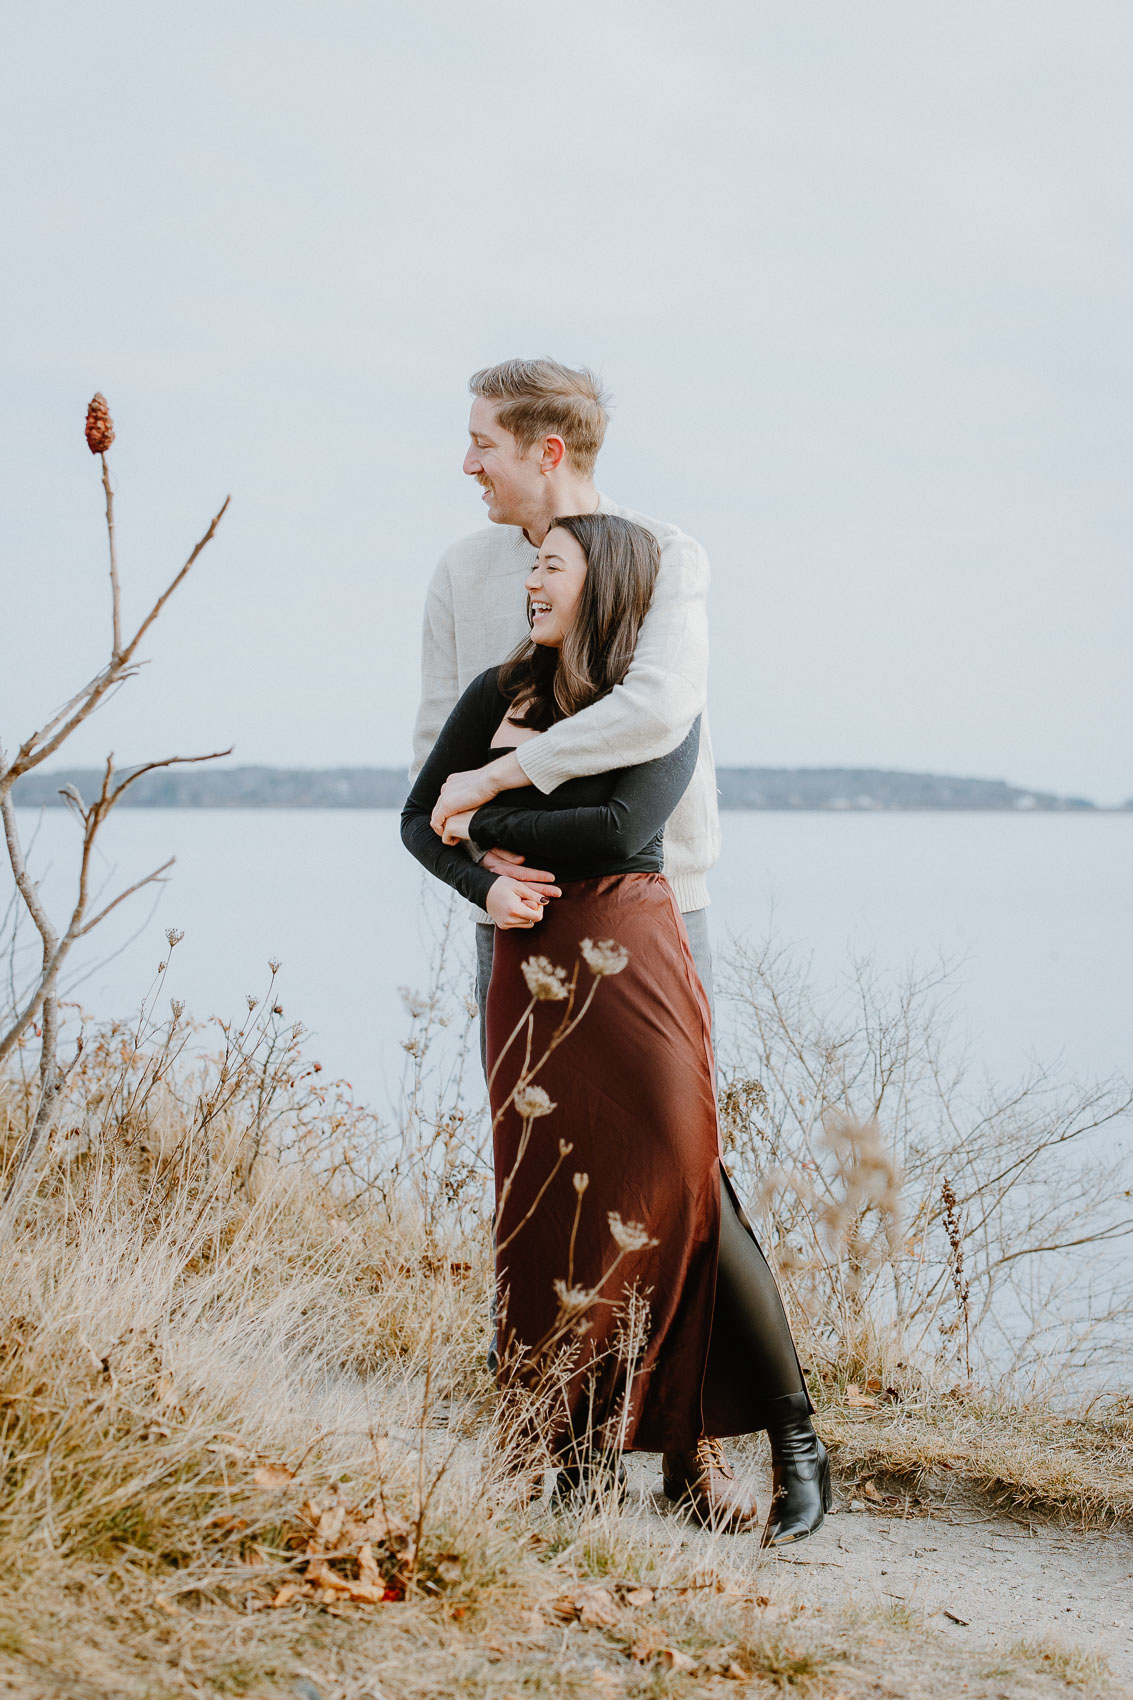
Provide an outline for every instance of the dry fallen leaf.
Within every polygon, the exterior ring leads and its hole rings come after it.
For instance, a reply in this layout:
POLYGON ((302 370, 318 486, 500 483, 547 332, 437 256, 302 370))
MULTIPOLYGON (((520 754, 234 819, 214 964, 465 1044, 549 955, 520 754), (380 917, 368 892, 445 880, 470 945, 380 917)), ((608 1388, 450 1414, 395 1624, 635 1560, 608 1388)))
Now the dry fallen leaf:
POLYGON ((346 1509, 343 1505, 337 1504, 322 1512, 319 1518, 316 1533, 316 1538, 320 1546, 325 1548, 334 1548, 345 1520, 346 1509))
POLYGON ((879 1405, 877 1400, 865 1392, 855 1383, 851 1382, 847 1386, 845 1394, 845 1402, 849 1407, 865 1409, 878 1409, 879 1405))
POLYGON ((861 1490, 864 1498, 873 1502, 878 1503, 883 1502, 883 1496, 877 1488, 872 1479, 864 1481, 861 1490))
POLYGON ((654 1598, 654 1591, 646 1587, 636 1587, 626 1592, 623 1597, 626 1604, 633 1606, 640 1606, 652 1602, 654 1598))
POLYGON ((618 1608, 610 1592, 601 1586, 583 1583, 555 1600, 555 1608, 560 1616, 576 1619, 585 1625, 608 1628, 618 1623, 618 1608))
POLYGON ((669 1648, 663 1648, 660 1654, 661 1661, 668 1669, 676 1671, 691 1671, 695 1669, 696 1661, 688 1655, 677 1649, 669 1648))
POLYGON ((254 1470, 253 1481, 255 1485, 270 1489, 287 1487, 294 1479, 294 1471, 282 1463, 269 1463, 254 1470))
POLYGON ((284 1607, 297 1597, 303 1595, 303 1588, 302 1584, 291 1582, 282 1585, 272 1600, 270 1605, 274 1608, 284 1607))
POLYGON ((332 1570, 323 1558, 313 1558, 307 1568, 307 1580, 324 1591, 337 1592, 349 1594, 352 1584, 332 1570))
POLYGON ((334 1571, 323 1561, 314 1561, 308 1567, 308 1580, 321 1589, 324 1596, 333 1599, 341 1595, 358 1603, 369 1604, 381 1603, 386 1593, 385 1583, 380 1577, 372 1582, 368 1580, 352 1580, 334 1571))

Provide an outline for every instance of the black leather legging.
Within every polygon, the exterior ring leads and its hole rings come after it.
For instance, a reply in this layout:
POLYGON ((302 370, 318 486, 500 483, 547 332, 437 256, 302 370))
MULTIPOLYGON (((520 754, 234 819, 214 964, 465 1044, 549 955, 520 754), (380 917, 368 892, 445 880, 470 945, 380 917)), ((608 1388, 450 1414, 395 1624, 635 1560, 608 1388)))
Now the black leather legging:
POLYGON ((721 1220, 717 1285, 710 1354, 732 1376, 741 1375, 755 1382, 765 1401, 806 1390, 790 1328, 775 1279, 758 1244, 738 1210, 730 1186, 721 1175, 721 1220))

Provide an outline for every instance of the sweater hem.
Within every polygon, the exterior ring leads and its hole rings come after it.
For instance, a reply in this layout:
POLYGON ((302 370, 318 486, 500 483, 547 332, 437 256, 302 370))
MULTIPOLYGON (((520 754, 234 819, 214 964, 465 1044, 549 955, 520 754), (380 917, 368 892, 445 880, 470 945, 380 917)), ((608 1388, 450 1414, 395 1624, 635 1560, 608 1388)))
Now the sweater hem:
POLYGON ((711 902, 706 879, 703 874, 694 873, 679 875, 665 875, 673 891, 678 907, 683 915, 709 907, 711 902))

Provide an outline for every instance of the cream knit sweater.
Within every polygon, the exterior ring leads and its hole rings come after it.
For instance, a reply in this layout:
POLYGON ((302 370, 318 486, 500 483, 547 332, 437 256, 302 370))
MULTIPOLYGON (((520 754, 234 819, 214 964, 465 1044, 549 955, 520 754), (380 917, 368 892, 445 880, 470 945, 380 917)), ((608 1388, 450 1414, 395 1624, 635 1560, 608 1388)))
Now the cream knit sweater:
MULTIPOLYGON (((654 520, 600 497, 599 510, 636 522, 655 534, 661 550, 661 564, 651 608, 642 626, 634 659, 624 682, 597 703, 520 745, 515 754, 532 783, 546 794, 568 779, 639 764, 667 754, 682 741, 698 714, 703 714, 699 758, 694 777, 665 830, 665 873, 683 913, 708 905, 706 874, 719 855, 719 827, 714 766, 706 712, 708 645, 706 602, 709 578, 708 560, 700 545, 671 525, 654 520)), ((461 693, 478 674, 504 660, 528 633, 524 584, 537 553, 520 528, 493 524, 452 545, 441 557, 428 590, 422 641, 422 696, 414 733, 414 773, 419 769, 461 693)))

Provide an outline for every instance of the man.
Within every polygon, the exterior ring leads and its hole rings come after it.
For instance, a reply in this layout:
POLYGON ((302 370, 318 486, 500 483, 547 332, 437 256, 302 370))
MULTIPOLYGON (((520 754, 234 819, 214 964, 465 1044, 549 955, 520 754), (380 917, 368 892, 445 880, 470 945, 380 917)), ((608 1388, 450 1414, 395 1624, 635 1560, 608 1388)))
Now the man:
MULTIPOLYGON (((677 748, 706 706, 708 649, 707 616, 708 562, 702 547, 675 527, 619 506, 597 491, 593 470, 609 419, 601 390, 593 374, 541 359, 508 361, 474 374, 465 473, 480 483, 491 526, 449 547, 435 570, 428 592, 422 644, 422 696, 414 734, 414 771, 421 766, 460 693, 481 671, 505 659, 528 633, 524 582, 554 517, 602 510, 636 522, 655 534, 662 562, 653 598, 627 678, 610 695, 478 770, 449 776, 432 821, 439 831, 448 815, 479 807, 506 790, 533 784, 546 794, 571 778, 650 761, 677 748)), ((710 998, 712 982, 706 875, 718 856, 719 834, 714 765, 705 715, 696 774, 665 830, 665 872, 685 919, 693 955, 710 998)), ((490 851, 483 864, 506 880, 511 919, 531 927, 557 893, 552 871, 529 868, 509 853, 490 851)), ((492 960, 493 926, 483 915, 477 930, 478 996, 483 1017, 492 960)))

